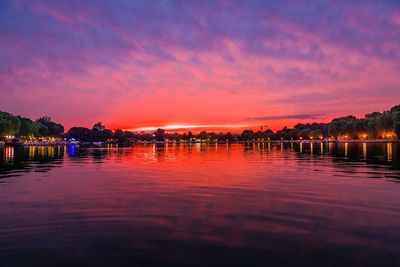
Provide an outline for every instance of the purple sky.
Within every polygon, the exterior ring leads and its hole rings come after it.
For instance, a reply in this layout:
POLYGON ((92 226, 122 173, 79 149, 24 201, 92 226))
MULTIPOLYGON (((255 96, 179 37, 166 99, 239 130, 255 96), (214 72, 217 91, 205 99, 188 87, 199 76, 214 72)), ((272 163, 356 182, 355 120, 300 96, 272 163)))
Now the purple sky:
POLYGON ((168 125, 203 126, 207 128, 236 127, 267 124, 276 128, 296 122, 327 121, 336 116, 352 114, 359 116, 372 111, 381 111, 400 103, 400 1, 277 1, 44 1, 0 1, 0 110, 35 118, 46 114, 67 127, 74 125, 90 126, 97 121, 102 121, 109 127, 127 129, 168 125))

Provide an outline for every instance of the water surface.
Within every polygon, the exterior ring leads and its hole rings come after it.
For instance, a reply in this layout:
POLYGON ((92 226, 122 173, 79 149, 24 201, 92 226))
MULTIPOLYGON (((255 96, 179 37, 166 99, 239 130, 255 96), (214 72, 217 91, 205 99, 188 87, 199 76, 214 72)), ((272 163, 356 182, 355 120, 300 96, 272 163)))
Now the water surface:
POLYGON ((0 266, 305 266, 400 266, 400 146, 396 143, 382 144, 262 144, 137 146, 128 148, 84 149, 75 146, 61 147, 0 147, 0 266))

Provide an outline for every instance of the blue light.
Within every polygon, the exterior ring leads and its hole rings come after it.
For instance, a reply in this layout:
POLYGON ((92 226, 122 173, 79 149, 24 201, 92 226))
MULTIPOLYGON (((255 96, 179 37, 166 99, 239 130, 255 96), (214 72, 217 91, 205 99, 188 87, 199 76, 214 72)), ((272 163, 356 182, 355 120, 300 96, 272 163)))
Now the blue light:
POLYGON ((68 152, 69 156, 74 157, 76 154, 77 150, 77 146, 73 144, 70 144, 68 147, 68 152))

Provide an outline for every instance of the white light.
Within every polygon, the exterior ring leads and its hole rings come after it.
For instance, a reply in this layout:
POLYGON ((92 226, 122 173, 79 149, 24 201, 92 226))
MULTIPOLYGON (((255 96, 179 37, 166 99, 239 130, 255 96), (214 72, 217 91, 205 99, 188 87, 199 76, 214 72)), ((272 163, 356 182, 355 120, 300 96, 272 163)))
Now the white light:
POLYGON ((220 124, 217 124, 213 125, 170 125, 147 127, 136 128, 134 129, 130 129, 130 131, 153 131, 158 129, 173 130, 185 129, 204 128, 239 128, 250 127, 254 127, 254 125, 240 125, 242 124, 236 125, 220 124))

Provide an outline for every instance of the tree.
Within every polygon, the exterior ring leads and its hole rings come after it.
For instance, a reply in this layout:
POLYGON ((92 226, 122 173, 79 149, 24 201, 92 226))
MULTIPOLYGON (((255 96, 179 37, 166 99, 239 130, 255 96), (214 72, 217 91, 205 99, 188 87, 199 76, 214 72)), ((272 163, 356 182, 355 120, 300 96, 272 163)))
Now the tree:
POLYGON ((114 134, 114 138, 118 140, 119 141, 123 142, 127 141, 127 134, 123 131, 120 129, 116 129, 118 130, 115 130, 114 134))
POLYGON ((108 139, 112 139, 113 135, 113 133, 111 130, 105 129, 101 131, 100 131, 96 129, 92 129, 90 132, 90 141, 97 142, 104 142, 108 140, 108 139))
POLYGON ((295 125, 294 128, 294 129, 298 129, 296 130, 301 131, 307 128, 309 128, 309 126, 301 123, 299 123, 295 125))
POLYGON ((385 111, 377 120, 378 127, 378 131, 382 133, 382 132, 391 131, 393 130, 394 122, 392 116, 392 112, 388 111, 385 111))
POLYGON ((382 114, 383 113, 377 112, 373 112, 365 115, 365 119, 367 119, 374 120, 379 118, 382 114))
POLYGON ((193 135, 191 131, 189 131, 187 135, 187 140, 191 141, 193 137, 193 135))
MULTIPOLYGON (((400 139, 400 110, 398 111, 394 112, 393 118, 394 124, 394 131, 398 139, 400 139)), ((400 109, 400 105, 399 108, 400 109)))
POLYGON ((40 123, 37 125, 39 125, 38 128, 39 136, 47 136, 51 135, 49 133, 49 128, 46 126, 40 123))
POLYGON ((290 139, 296 140, 300 137, 299 136, 300 131, 296 129, 291 129, 288 134, 289 134, 290 139))
POLYGON ((301 137, 303 139, 309 139, 311 130, 310 128, 306 128, 302 130, 299 132, 299 137, 301 137))
POLYGON ((216 138, 218 138, 216 133, 214 132, 210 132, 209 131, 208 136, 209 141, 214 142, 218 139, 216 138))
POLYGON ((94 124, 92 128, 92 130, 95 130, 100 131, 100 132, 105 130, 106 129, 104 125, 102 125, 102 122, 98 122, 94 124))
POLYGON ((366 125, 365 127, 367 134, 370 138, 376 138, 378 137, 378 133, 377 126, 374 120, 368 119, 366 121, 366 125))
POLYGON ((323 134, 321 130, 320 129, 316 129, 312 131, 311 131, 309 135, 314 139, 318 139, 324 136, 323 135, 323 134))
POLYGON ((355 132, 356 137, 358 138, 363 137, 360 135, 364 135, 366 132, 366 127, 365 123, 363 119, 357 119, 352 122, 353 125, 352 126, 355 132))
POLYGON ((225 134, 224 135, 224 140, 228 141, 231 142, 229 141, 233 141, 235 140, 235 136, 230 132, 229 132, 225 134))
POLYGON ((271 131, 272 132, 267 133, 267 138, 271 140, 275 140, 276 138, 276 137, 275 133, 271 131))
POLYGON ((253 139, 254 137, 254 132, 251 130, 244 130, 241 135, 241 139, 244 141, 248 141, 253 139))
POLYGON ((275 137, 277 140, 282 139, 290 139, 290 138, 286 130, 287 128, 288 127, 284 127, 283 129, 278 131, 275 133, 275 137))
POLYGON ((336 137, 340 137, 342 135, 354 135, 354 131, 351 123, 357 119, 353 116, 348 116, 346 117, 342 117, 333 119, 329 125, 328 127, 328 131, 329 135, 336 137))
POLYGON ((18 134, 20 130, 21 122, 19 118, 8 113, 4 112, 0 112, 0 136, 9 135, 13 135, 18 134))
POLYGON ((22 117, 19 117, 21 124, 20 128, 19 133, 18 135, 22 137, 35 136, 39 136, 39 130, 41 126, 39 123, 35 122, 34 122, 30 119, 22 117))
POLYGON ((39 117, 41 118, 37 119, 37 121, 42 123, 51 122, 51 117, 49 116, 42 116, 44 117, 39 117))
POLYGON ((68 131, 67 136, 69 139, 73 138, 76 140, 83 141, 87 142, 92 141, 91 130, 87 128, 81 127, 73 127, 68 131))
POLYGON ((157 129, 155 133, 156 142, 157 141, 164 141, 165 139, 165 130, 161 129, 157 129))
POLYGON ((254 139, 259 140, 266 138, 266 136, 264 132, 258 131, 255 133, 254 134, 254 139))
POLYGON ((42 136, 59 136, 64 133, 64 127, 60 124, 53 122, 49 116, 45 116, 36 120, 37 123, 41 124, 39 127, 39 134, 42 136))
POLYGON ((400 105, 397 105, 393 107, 389 110, 393 113, 398 112, 400 112, 400 105))

